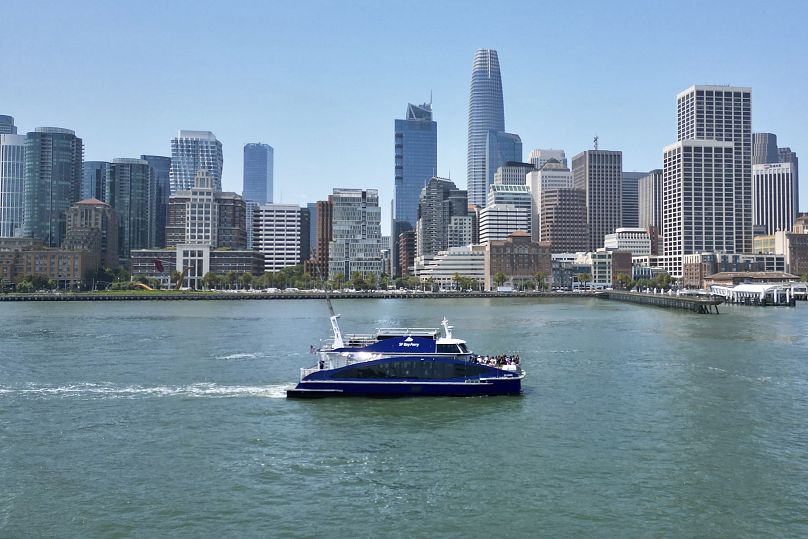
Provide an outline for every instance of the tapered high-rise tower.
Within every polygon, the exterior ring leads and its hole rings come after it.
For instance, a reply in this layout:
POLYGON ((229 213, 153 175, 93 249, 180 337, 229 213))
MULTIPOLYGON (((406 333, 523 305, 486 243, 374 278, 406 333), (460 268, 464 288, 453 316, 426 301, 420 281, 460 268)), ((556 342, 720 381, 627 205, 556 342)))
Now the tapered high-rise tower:
MULTIPOLYGON (((468 125, 467 180, 469 202, 481 206, 485 205, 488 180, 488 156, 487 145, 490 131, 504 132, 504 109, 500 67, 497 52, 491 49, 478 49, 475 53, 470 90, 468 125)), ((521 157, 513 160, 521 161, 521 157)))

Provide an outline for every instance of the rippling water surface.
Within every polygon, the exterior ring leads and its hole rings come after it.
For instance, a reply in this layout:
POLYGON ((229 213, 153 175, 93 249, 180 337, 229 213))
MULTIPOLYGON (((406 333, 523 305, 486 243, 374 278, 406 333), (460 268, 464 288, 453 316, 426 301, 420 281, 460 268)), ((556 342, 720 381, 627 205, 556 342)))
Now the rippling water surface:
POLYGON ((522 397, 481 398, 285 400, 285 391, 313 360, 307 349, 329 333, 326 307, 318 301, 56 303, 0 304, 0 537, 49 536, 78 537, 177 536, 379 537, 446 536, 796 537, 808 534, 808 308, 723 308, 717 317, 594 300, 464 300, 360 300, 335 302, 344 331, 368 332, 379 326, 436 326, 445 314, 456 327, 455 333, 480 353, 519 353, 527 373, 522 397))

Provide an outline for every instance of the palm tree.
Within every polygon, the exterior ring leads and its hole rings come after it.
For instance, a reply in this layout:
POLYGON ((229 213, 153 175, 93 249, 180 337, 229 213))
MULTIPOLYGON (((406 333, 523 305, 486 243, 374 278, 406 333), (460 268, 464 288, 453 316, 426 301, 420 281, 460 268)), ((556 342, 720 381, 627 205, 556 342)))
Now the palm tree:
POLYGON ((508 277, 502 272, 496 272, 493 278, 496 287, 501 287, 508 279, 508 277))
POLYGON ((545 290, 547 287, 547 274, 544 272, 539 271, 539 272, 534 273, 535 280, 536 286, 539 290, 545 290))
POLYGON ((576 280, 580 283, 584 283, 584 287, 586 290, 586 283, 587 283, 592 279, 591 274, 583 272, 585 273, 580 273, 576 275, 576 280))

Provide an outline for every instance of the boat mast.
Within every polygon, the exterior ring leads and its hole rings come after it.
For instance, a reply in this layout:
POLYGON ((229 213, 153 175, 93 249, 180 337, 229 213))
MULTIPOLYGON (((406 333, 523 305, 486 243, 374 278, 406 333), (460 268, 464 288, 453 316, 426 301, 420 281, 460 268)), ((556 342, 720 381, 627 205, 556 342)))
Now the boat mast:
POLYGON ((448 340, 452 338, 452 332, 453 326, 452 326, 448 324, 448 320, 445 316, 442 322, 442 324, 445 332, 445 336, 448 340))
POLYGON ((340 329, 337 320, 341 315, 335 314, 330 298, 328 294, 327 287, 324 287, 325 295, 330 314, 330 320, 334 336, 333 343, 333 348, 335 349, 344 347, 343 341, 340 329))

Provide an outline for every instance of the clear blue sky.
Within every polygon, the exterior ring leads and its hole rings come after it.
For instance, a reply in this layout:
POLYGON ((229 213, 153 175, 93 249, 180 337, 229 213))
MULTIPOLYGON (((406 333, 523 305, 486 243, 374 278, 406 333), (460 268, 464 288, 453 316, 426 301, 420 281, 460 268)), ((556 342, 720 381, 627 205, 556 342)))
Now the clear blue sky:
MULTIPOLYGON (((426 102, 431 92, 439 136, 438 171, 465 188, 468 90, 474 50, 483 47, 498 49, 502 70, 507 130, 522 135, 526 156, 533 147, 564 148, 569 157, 588 147, 597 133, 601 148, 623 150, 625 170, 660 168, 662 147, 675 141, 675 94, 693 84, 732 84, 753 87, 753 130, 777 133, 780 146, 790 146, 803 160, 804 174, 808 174, 808 147, 806 2, 686 1, 671 2, 463 2, 459 1, 243 2, 172 1, 168 2, 7 2, 0 12, 0 113, 13 115, 22 132, 41 126, 71 127, 84 139, 87 161, 170 153, 170 139, 179 129, 212 130, 224 145, 224 189, 241 192, 242 148, 246 142, 265 142, 275 147, 275 200, 301 204, 323 198, 335 187, 380 188, 385 231, 389 226, 389 202, 393 196, 393 120, 403 116, 407 102, 426 102)), ((808 182, 803 182, 800 207, 808 210, 808 182)))

